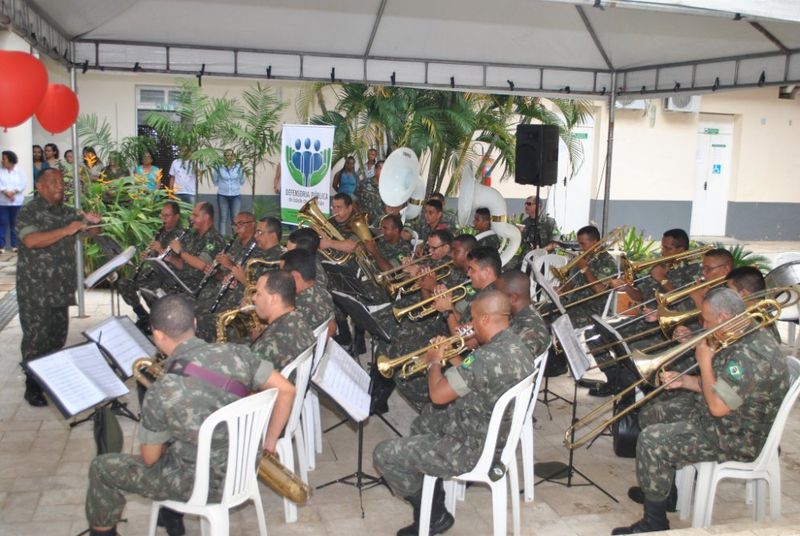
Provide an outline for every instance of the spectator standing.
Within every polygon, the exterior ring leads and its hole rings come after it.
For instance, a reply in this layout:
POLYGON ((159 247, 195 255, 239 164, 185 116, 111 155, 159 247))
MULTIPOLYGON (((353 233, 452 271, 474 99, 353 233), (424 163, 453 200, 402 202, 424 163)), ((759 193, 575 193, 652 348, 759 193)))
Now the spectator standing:
POLYGON ((66 150, 64 154, 65 168, 63 172, 65 182, 69 184, 68 189, 70 189, 73 181, 74 169, 74 154, 72 150, 66 150))
POLYGON ((220 234, 224 236, 232 233, 232 222, 235 215, 239 213, 241 208, 241 188, 245 181, 242 165, 235 161, 235 156, 233 151, 229 149, 224 152, 225 164, 213 171, 212 182, 218 188, 217 199, 220 216, 218 222, 220 234))
POLYGON ((88 146, 83 149, 82 154, 83 159, 82 170, 84 172, 91 182, 99 180, 104 170, 103 164, 93 147, 88 146))
POLYGON ((352 156, 347 156, 344 167, 334 175, 332 187, 338 193, 344 193, 352 197, 356 188, 358 180, 355 170, 355 158, 352 156))
POLYGON ((63 162, 60 159, 60 153, 59 149, 56 144, 52 143, 47 143, 44 148, 44 159, 48 167, 58 169, 63 172, 65 167, 63 162))
POLYGON ((191 155, 191 151, 187 146, 181 147, 180 158, 173 161, 170 167, 169 174, 169 188, 173 190, 178 198, 187 203, 194 205, 196 193, 196 176, 193 162, 189 159, 191 155))
POLYGON ((145 177, 147 181, 146 185, 148 189, 154 191, 160 187, 160 175, 161 169, 154 165, 153 164, 153 156, 149 151, 145 151, 142 153, 141 164, 137 165, 134 172, 137 175, 141 175, 145 177))
POLYGON ((39 145, 33 145, 32 149, 33 159, 33 170, 34 188, 41 172, 50 167, 44 159, 44 155, 42 147, 39 145))
POLYGON ((367 155, 367 161, 363 170, 362 171, 364 179, 372 179, 375 175, 376 171, 378 151, 374 148, 369 148, 367 155))
POLYGON ((16 217, 24 199, 24 190, 26 183, 26 179, 22 170, 17 168, 18 156, 12 151, 2 151, 2 167, 0 167, 0 200, 0 253, 5 253, 6 237, 7 230, 10 226, 10 243, 13 252, 17 252, 17 238, 15 230, 16 217))

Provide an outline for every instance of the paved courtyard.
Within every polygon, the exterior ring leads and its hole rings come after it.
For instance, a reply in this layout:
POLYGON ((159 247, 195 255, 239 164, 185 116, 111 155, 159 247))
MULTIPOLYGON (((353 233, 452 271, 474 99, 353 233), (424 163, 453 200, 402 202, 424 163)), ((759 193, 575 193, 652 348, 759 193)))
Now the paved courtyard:
MULTIPOLYGON (((86 528, 83 508, 89 463, 96 452, 90 423, 72 427, 51 404, 46 408, 30 408, 23 400, 23 379, 19 367, 21 330, 16 316, 0 333, 0 346, 6 349, 0 356, 0 481, 0 535, 44 534, 49 536, 76 535, 86 528)), ((642 511, 626 497, 626 489, 635 483, 634 460, 615 457, 609 438, 602 437, 589 450, 581 449, 575 452, 575 466, 619 500, 618 504, 593 487, 567 487, 546 482, 536 487, 535 502, 522 504, 522 534, 593 535, 609 534, 612 527, 634 522, 642 511)), ((336 484, 316 491, 309 503, 299 509, 299 522, 288 525, 283 522, 282 501, 269 489, 262 487, 269 532, 274 536, 298 534, 331 535, 389 535, 410 521, 412 509, 382 486, 363 492, 363 516, 358 492, 349 486, 336 484)), ((750 506, 745 504, 744 484, 726 482, 718 489, 714 518, 716 525, 706 530, 685 529, 690 525, 670 513, 670 521, 677 534, 738 534, 745 535, 800 534, 800 410, 792 414, 782 442, 782 519, 753 525, 750 506)), ((317 459, 317 469, 310 474, 311 485, 319 485, 356 470, 356 432, 352 426, 341 426, 324 435, 324 451, 317 459)), ((560 400, 536 407, 535 461, 566 461, 568 454, 561 441, 570 417, 571 407, 560 400)), ((491 502, 488 490, 475 485, 467 490, 466 501, 458 505, 455 525, 448 534, 463 535, 491 534, 491 502)), ((83 341, 81 332, 110 316, 110 301, 107 291, 93 291, 86 293, 86 318, 76 318, 73 308, 68 345, 83 341)), ((150 502, 132 495, 119 531, 123 536, 145 535, 150 502)), ((393 434, 379 419, 371 418, 365 428, 364 470, 374 475, 370 456, 375 445, 393 434)), ((252 505, 232 511, 232 535, 258 534, 252 505)), ((388 419, 405 434, 414 415, 400 398, 392 396, 388 419)), ((14 255, 0 255, 0 298, 13 288, 14 255)), ((136 423, 122 418, 126 452, 137 452, 136 423)), ((550 382, 550 390, 569 398, 572 393, 572 380, 564 375, 550 382)), ((340 414, 328 403, 323 410, 323 428, 340 421, 340 414)), ((585 395, 583 388, 579 398, 579 415, 599 401, 585 395)), ((199 522, 187 517, 187 534, 200 534, 199 522)), ((124 398, 134 412, 138 411, 136 397, 133 393, 124 398)), ((798 250, 798 244, 781 243, 780 248, 798 250)), ((776 250, 774 244, 758 252, 770 254, 776 250)), ((127 385, 135 391, 132 379, 127 385)))

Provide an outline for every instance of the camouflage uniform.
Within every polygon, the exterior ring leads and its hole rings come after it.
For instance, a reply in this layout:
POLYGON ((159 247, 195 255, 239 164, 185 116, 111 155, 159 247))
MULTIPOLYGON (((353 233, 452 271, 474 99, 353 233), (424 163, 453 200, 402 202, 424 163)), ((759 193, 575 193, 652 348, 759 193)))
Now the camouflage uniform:
POLYGON ((499 250, 501 244, 499 238, 496 234, 492 234, 485 237, 478 241, 478 247, 488 247, 496 251, 499 250))
POLYGON ((334 312, 334 304, 331 295, 324 287, 314 284, 314 285, 302 291, 296 298, 296 311, 303 317, 307 324, 312 330, 316 328, 333 316, 334 312))
POLYGON ((765 330, 758 330, 714 355, 712 364, 716 380, 713 390, 732 412, 723 417, 711 416, 702 393, 685 392, 660 411, 662 419, 656 424, 648 423, 639 436, 637 446, 637 474, 641 488, 649 500, 658 501, 666 498, 672 485, 675 468, 702 461, 722 462, 729 460, 752 461, 760 453, 789 384, 789 376, 785 360, 773 337, 765 330))
MULTIPOLYGON (((421 489, 424 474, 447 478, 464 472, 474 467, 482 451, 490 418, 494 405, 501 395, 533 371, 533 357, 513 330, 504 330, 495 336, 491 341, 475 350, 464 359, 461 365, 448 369, 445 374, 450 385, 459 397, 444 410, 418 417, 412 425, 412 430, 422 432, 408 437, 385 440, 376 447, 373 454, 374 466, 382 475, 394 493, 402 497, 412 496, 421 489)), ((497 445, 502 448, 503 440, 497 445)))
POLYGON ((19 254, 16 273, 16 287, 20 321, 23 332, 21 354, 24 361, 61 349, 66 341, 68 330, 68 306, 75 304, 76 278, 75 249, 76 235, 64 237, 48 247, 32 249, 25 246, 24 238, 32 233, 49 231, 64 227, 72 222, 82 220, 81 214, 73 208, 62 204, 52 205, 38 195, 20 209, 16 222, 16 233, 19 239, 19 254))
POLYGON ((402 264, 403 259, 411 255, 412 251, 410 243, 404 240, 400 239, 396 244, 392 244, 383 239, 377 239, 377 246, 382 257, 388 262, 396 267, 402 264))
MULTIPOLYGON (((585 326, 593 322, 590 315, 595 314, 601 315, 604 309, 608 293, 568 309, 567 312, 576 328, 585 326)), ((588 269, 597 280, 616 275, 618 271, 614 259, 607 252, 603 252, 598 255, 594 255, 588 262, 588 269)), ((588 287, 580 291, 572 293, 561 301, 565 306, 569 303, 575 302, 595 294, 593 287, 588 287)), ((576 265, 570 272, 569 276, 573 289, 589 283, 576 265)))
POLYGON ((320 254, 317 254, 316 259, 316 284, 323 288, 328 288, 328 276, 320 259, 320 254))
POLYGON ((273 321, 250 346, 253 352, 262 359, 269 361, 278 370, 282 369, 316 342, 312 329, 308 325, 300 312, 293 310, 273 321))
MULTIPOLYGON (((198 432, 203 421, 216 410, 236 400, 237 396, 195 378, 167 372, 145 394, 139 431, 139 441, 143 444, 167 444, 166 451, 152 466, 145 465, 141 457, 127 454, 106 454, 95 457, 89 469, 89 487, 86 498, 86 516, 91 526, 112 526, 120 520, 125 503, 125 494, 133 493, 155 500, 188 500, 194 484, 198 432)), ((167 362, 167 366, 176 359, 186 360, 235 379, 254 390, 266 382, 273 370, 272 365, 259 359, 244 346, 231 344, 209 345, 198 339, 193 338, 180 344, 167 362)), ((214 434, 211 456, 210 501, 218 501, 221 494, 227 455, 227 434, 223 427, 218 427, 214 434)))
POLYGON ((406 227, 409 227, 417 232, 419 240, 425 243, 430 235, 435 230, 454 230, 456 226, 446 223, 444 211, 442 217, 440 220, 439 224, 432 228, 427 224, 422 214, 410 222, 406 222, 406 227))
POLYGON ((546 213, 542 212, 539 216, 538 229, 535 224, 535 220, 529 216, 523 219, 524 230, 522 232, 522 247, 525 252, 530 251, 536 242, 536 230, 538 230, 539 246, 542 247, 558 238, 558 229, 556 221, 546 213))
MULTIPOLYGON (((225 240, 213 226, 201 236, 195 229, 184 235, 180 245, 186 253, 199 258, 208 264, 212 263, 217 254, 221 252, 225 244, 225 240)), ((174 269, 175 272, 186 286, 193 290, 197 288, 204 275, 203 271, 195 269, 185 263, 182 269, 174 269)), ((179 293, 183 290, 175 283, 169 280, 165 285, 167 293, 179 293)))
MULTIPOLYGON (((137 291, 143 288, 148 290, 153 293, 162 286, 161 278, 157 271, 150 265, 145 264, 139 272, 138 278, 121 277, 116 283, 119 294, 125 302, 132 307, 140 304, 139 297, 137 291)), ((178 224, 172 231, 167 231, 162 227, 155 236, 154 240, 158 241, 162 248, 166 248, 170 242, 184 231, 178 224)), ((148 294, 144 293, 145 300, 150 303, 148 294)))
POLYGON ((377 227, 384 214, 384 207, 379 192, 378 186, 373 178, 365 178, 359 180, 354 192, 355 198, 361 211, 366 212, 369 216, 369 222, 372 227, 377 227))
POLYGON ((549 329, 533 303, 529 304, 511 317, 510 327, 520 338, 525 346, 531 353, 535 357, 539 356, 548 348, 551 339, 549 329))

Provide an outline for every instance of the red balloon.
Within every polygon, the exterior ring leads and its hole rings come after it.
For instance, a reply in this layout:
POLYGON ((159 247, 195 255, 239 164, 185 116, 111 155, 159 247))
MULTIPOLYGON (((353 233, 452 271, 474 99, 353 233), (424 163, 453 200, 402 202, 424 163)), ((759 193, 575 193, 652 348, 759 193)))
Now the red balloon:
POLYGON ((41 61, 28 53, 16 51, 0 51, 0 82, 0 126, 7 128, 20 125, 32 116, 44 96, 47 89, 48 79, 47 71, 41 61))
POLYGON ((47 88, 45 95, 36 111, 36 117, 41 125, 51 134, 55 134, 63 131, 70 127, 76 120, 79 112, 79 105, 78 98, 72 90, 63 84, 50 84, 47 88))

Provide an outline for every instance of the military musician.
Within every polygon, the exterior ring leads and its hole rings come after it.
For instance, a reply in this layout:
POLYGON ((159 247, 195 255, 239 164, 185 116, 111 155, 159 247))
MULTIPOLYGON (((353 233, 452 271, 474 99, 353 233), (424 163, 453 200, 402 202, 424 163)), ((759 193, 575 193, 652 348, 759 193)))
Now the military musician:
MULTIPOLYGON (((214 225, 214 208, 209 202, 200 202, 195 205, 192 212, 191 219, 193 232, 188 233, 180 240, 172 240, 169 245, 173 254, 166 257, 165 260, 174 266, 177 274, 181 280, 188 288, 193 290, 197 288, 203 277, 207 265, 211 264, 216 256, 222 249, 225 244, 223 237, 219 234, 214 225)), ((173 284, 173 291, 179 291, 177 286, 173 284)))

